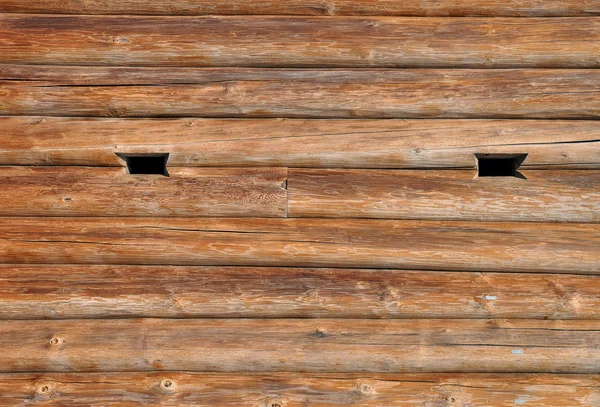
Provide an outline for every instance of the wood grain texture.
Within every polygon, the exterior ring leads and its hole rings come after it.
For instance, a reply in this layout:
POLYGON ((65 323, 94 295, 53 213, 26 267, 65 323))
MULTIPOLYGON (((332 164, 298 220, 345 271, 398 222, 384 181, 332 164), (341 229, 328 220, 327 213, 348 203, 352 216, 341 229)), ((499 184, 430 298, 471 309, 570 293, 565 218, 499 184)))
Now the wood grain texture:
POLYGON ((554 69, 463 70, 458 69, 358 70, 298 70, 294 69, 190 68, 35 67, 7 66, 0 69, 0 115, 17 115, 132 117, 196 116, 201 117, 285 117, 348 118, 573 118, 581 119, 600 117, 600 70, 554 69))
POLYGON ((0 369, 4 372, 56 371, 67 372, 90 371, 143 371, 166 370, 232 372, 294 371, 307 372, 462 372, 599 373, 600 369, 597 361, 600 356, 600 321, 480 320, 383 320, 323 319, 319 320, 283 319, 104 319, 102 320, 0 321, 0 369))
POLYGON ((600 3, 596 0, 546 0, 542 2, 534 0, 463 0, 459 2, 452 0, 377 0, 373 1, 355 0, 281 0, 266 2, 259 0, 232 1, 222 0, 105 0, 101 2, 73 0, 53 1, 4 0, 0 2, 0 12, 7 13, 91 14, 168 15, 323 15, 327 16, 338 15, 424 16, 523 16, 530 17, 553 16, 591 16, 600 14, 600 3))
POLYGON ((358 17, 260 16, 159 17, 145 16, 35 15, 3 14, 0 18, 0 63, 76 65, 180 66, 363 67, 475 67, 516 68, 529 67, 552 68, 600 68, 600 19, 595 17, 554 19, 550 18, 525 19, 513 18, 464 18, 358 17))
POLYGON ((283 168, 168 168, 170 177, 144 174, 129 174, 125 168, 71 167, 0 167, 0 216, 186 216, 230 216, 283 217, 287 216, 287 193, 286 188, 287 170, 283 168))
POLYGON ((66 0, 62 2, 0 0, 0 406, 197 406, 308 407, 342 406, 505 407, 520 405, 544 407, 600 406, 600 171, 600 0, 367 0, 287 0, 232 2, 220 0, 66 0), (475 154, 528 154, 519 178, 476 178, 475 154), (128 174, 122 156, 169 153, 169 176, 128 174))
POLYGON ((526 179, 515 177, 478 177, 475 170, 373 170, 289 169, 289 217, 367 218, 457 220, 567 222, 600 222, 600 171, 528 170, 519 171, 526 179))
POLYGON ((600 287, 597 276, 553 274, 434 272, 395 270, 257 267, 126 266, 64 265, 0 265, 0 319, 122 318, 127 317, 193 318, 457 318, 600 319, 600 287))
POLYGON ((59 221, 54 218, 2 218, 0 224, 0 263, 188 265, 220 265, 381 268, 444 270, 536 272, 572 272, 591 274, 600 273, 600 227, 596 224, 500 223, 375 220, 362 220, 238 218, 63 218, 59 221))
POLYGON ((258 166, 392 168, 476 168, 475 153, 528 153, 527 159, 522 163, 522 168, 600 168, 600 128, 595 120, 407 120, 331 119, 325 120, 293 119, 142 119, 32 117, 0 117, 0 124, 4 137, 0 137, 0 165, 63 165, 118 166, 124 165, 115 154, 170 152, 168 166, 258 166))
POLYGON ((61 406, 83 407, 115 405, 122 407, 158 406, 163 407, 211 407, 215 406, 270 407, 283 406, 292 407, 359 406, 437 407, 444 406, 469 407, 503 407, 522 404, 539 407, 585 407, 596 406, 600 400, 598 375, 500 374, 360 374, 344 373, 343 377, 339 374, 236 374, 163 372, 159 373, 88 373, 0 374, 0 401, 6 406, 22 406, 33 404, 56 407, 61 406))

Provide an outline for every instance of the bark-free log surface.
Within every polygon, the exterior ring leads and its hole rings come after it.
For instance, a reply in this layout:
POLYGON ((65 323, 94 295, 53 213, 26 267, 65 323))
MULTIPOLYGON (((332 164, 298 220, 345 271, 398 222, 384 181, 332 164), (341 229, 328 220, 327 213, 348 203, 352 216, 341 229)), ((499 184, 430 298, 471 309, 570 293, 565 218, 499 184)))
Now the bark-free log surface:
POLYGON ((36 67, 8 66, 0 69, 0 115, 15 115, 142 117, 171 116, 367 118, 600 118, 600 70, 555 70, 551 69, 501 70, 412 69, 404 70, 325 70, 214 68, 184 68, 36 67))
POLYGON ((401 16, 526 16, 530 17, 549 16, 590 16, 600 14, 600 2, 596 0, 546 0, 542 2, 534 0, 462 0, 458 2, 454 0, 378 0, 374 1, 354 0, 279 0, 268 2, 261 0, 232 1, 228 0, 107 0, 100 2, 83 2, 79 0, 69 0, 57 1, 1 0, 0 5, 0 12, 21 13, 81 14, 180 15, 269 15, 378 15, 401 16))
POLYGON ((358 120, 250 119, 141 119, 38 117, 0 117, 0 127, 4 136, 0 138, 0 165, 64 165, 119 166, 124 165, 114 153, 153 153, 159 151, 169 152, 168 167, 181 166, 268 166, 307 167, 420 168, 476 168, 475 153, 527 153, 527 159, 521 164, 523 168, 600 168, 600 128, 597 121, 527 120, 358 120))
POLYGON ((346 406, 503 407, 527 404, 542 407, 600 406, 600 284, 600 193, 600 129, 600 2, 596 0, 405 0, 314 0, 232 1, 66 0, 62 2, 0 0, 0 401, 0 405, 97 406, 202 406, 305 407, 346 406), (527 179, 475 179, 475 154, 528 154, 521 171, 527 179), (169 153, 169 177, 127 174, 123 155, 169 153))
POLYGON ((229 319, 104 319, 98 320, 20 321, 0 321, 0 370, 6 372, 52 371, 141 371, 164 370, 238 372, 282 371, 321 372, 512 372, 599 373, 600 367, 597 362, 600 357, 600 321, 478 320, 375 320, 229 319))
POLYGON ((545 272, 572 272, 592 274, 600 272, 600 229, 597 224, 499 223, 376 220, 341 219, 197 218, 60 218, 3 218, 0 222, 0 263, 16 263, 214 265, 359 267, 446 270, 545 272))
POLYGON ((527 179, 516 176, 502 177, 478 177, 475 170, 442 170, 438 171, 404 170, 341 170, 289 169, 289 217, 378 218, 504 221, 542 221, 600 222, 600 171, 572 171, 524 170, 518 173, 527 179))
POLYGON ((6 216, 225 216, 285 217, 287 213, 286 168, 172 168, 167 167, 170 176, 141 174, 129 174, 126 168, 60 167, 0 167, 0 215, 6 216))
POLYGON ((76 65, 182 66, 369 67, 495 67, 600 68, 600 18, 523 19, 517 18, 459 18, 347 17, 255 16, 163 17, 67 15, 37 15, 3 14, 0 18, 0 63, 76 65))
POLYGON ((231 406, 254 407, 258 406, 315 407, 361 406, 370 407, 388 406, 409 407, 419 406, 426 407, 454 406, 461 407, 503 407, 522 404, 540 407, 585 407, 596 406, 600 400, 597 388, 600 384, 599 375, 493 374, 359 374, 344 373, 343 377, 339 374, 234 374, 166 372, 162 373, 88 373, 0 374, 0 401, 5 405, 25 405, 39 403, 45 406, 66 406, 77 407, 104 406, 114 403, 120 407, 198 407, 231 406))
POLYGON ((597 276, 549 274, 438 272, 391 270, 231 267, 48 265, 1 265, 0 273, 0 319, 9 319, 151 317, 304 318, 517 318, 554 319, 600 319, 600 287, 597 276))

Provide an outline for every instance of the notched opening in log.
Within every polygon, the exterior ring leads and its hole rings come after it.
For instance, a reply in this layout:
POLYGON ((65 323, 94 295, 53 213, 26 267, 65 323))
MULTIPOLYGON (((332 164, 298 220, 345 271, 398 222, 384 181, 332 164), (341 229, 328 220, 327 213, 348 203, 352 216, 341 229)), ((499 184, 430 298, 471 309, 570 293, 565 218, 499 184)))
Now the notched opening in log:
POLYGON ((477 161, 478 177, 514 177, 526 179, 526 177, 517 171, 528 155, 526 154, 475 154, 477 161))
POLYGON ((169 157, 169 153, 157 153, 137 154, 135 153, 129 154, 115 153, 119 157, 126 162, 128 173, 133 175, 142 174, 149 174, 162 175, 168 177, 170 176, 167 170, 166 165, 169 157))

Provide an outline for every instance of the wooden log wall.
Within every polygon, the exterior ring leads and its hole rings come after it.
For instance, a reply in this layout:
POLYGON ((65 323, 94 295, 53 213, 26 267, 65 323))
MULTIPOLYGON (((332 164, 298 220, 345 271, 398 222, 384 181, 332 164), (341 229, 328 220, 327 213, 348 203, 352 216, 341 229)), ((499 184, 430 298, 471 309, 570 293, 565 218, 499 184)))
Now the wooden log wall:
POLYGON ((600 43, 600 0, 402 0, 156 0, 54 1, 0 0, 0 406, 76 406, 411 407, 600 407, 600 43))

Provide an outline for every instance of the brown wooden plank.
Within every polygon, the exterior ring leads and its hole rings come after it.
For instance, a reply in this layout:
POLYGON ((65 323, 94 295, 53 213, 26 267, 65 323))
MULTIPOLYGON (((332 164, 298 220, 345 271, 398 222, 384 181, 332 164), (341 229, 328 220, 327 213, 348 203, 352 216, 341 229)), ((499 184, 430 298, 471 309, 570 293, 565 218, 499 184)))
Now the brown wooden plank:
POLYGON ((62 167, 0 167, 0 216, 187 216, 232 216, 285 217, 287 213, 286 168, 168 168, 169 176, 141 174, 129 174, 126 168, 62 167))
POLYGON ((600 319, 600 287, 597 276, 554 274, 435 272, 397 270, 232 267, 50 265, 0 265, 0 319, 37 319, 147 317, 187 318, 191 317, 254 318, 465 318, 600 319))
POLYGON ((367 218, 462 220, 501 221, 582 222, 600 222, 600 171, 523 170, 519 173, 527 179, 516 177, 477 177, 477 170, 442 170, 436 171, 404 170, 369 170, 289 169, 289 217, 367 218))
POLYGON ((416 221, 336 219, 210 218, 60 218, 2 218, 0 222, 0 263, 124 264, 163 265, 220 265, 381 268, 482 271, 545 272, 572 272, 591 274, 600 272, 600 227, 595 224, 503 223, 416 221))
POLYGON ((142 373, 129 372, 125 373, 21 373, 0 375, 0 387, 6 390, 0 394, 0 402, 6 406, 27 405, 33 401, 48 406, 86 407, 113 404, 123 407, 153 406, 170 407, 188 406, 209 407, 217 406, 268 407, 381 406, 428 407, 451 406, 476 406, 503 407, 522 404, 540 407, 588 407, 598 405, 599 375, 501 374, 359 374, 345 373, 342 378, 339 374, 249 374, 185 373, 180 372, 142 373))
POLYGON ((374 17, 331 17, 327 18, 306 16, 234 16, 182 17, 1 14, 0 19, 0 63, 79 65, 150 66, 157 65, 180 66, 254 66, 405 67, 491 67, 600 68, 600 18, 548 18, 526 19, 503 17, 496 18, 374 17))
POLYGON ((373 1, 355 0, 281 0, 266 2, 259 0, 229 1, 225 0, 107 0, 100 2, 83 2, 79 0, 48 1, 2 0, 0 4, 0 12, 7 13, 93 14, 168 15, 328 15, 434 16, 524 16, 531 17, 554 16, 591 16, 600 14, 600 3, 596 0, 546 0, 542 2, 534 0, 462 0, 458 2, 454 0, 377 0, 373 1))
POLYGON ((89 371, 142 371, 167 370, 234 372, 298 371, 307 372, 464 372, 599 373, 600 367, 597 362, 600 355, 600 321, 484 320, 387 320, 323 319, 317 320, 295 319, 97 319, 93 320, 14 321, 0 321, 0 369, 5 372, 56 371, 66 372, 89 371))
POLYGON ((119 166, 123 164, 114 153, 139 153, 170 152, 168 166, 255 166, 401 168, 475 168, 475 153, 528 153, 527 159, 522 163, 522 168, 600 168, 600 128, 597 121, 585 120, 570 121, 556 120, 399 120, 340 119, 319 120, 291 119, 139 119, 26 117, 0 117, 0 124, 4 137, 0 137, 0 165, 62 165, 119 166))
POLYGON ((0 66, 0 115, 15 115, 142 117, 169 116, 230 117, 396 118, 600 118, 600 71, 592 69, 540 70, 431 70, 419 69, 397 70, 334 70, 174 68, 44 67, 0 66))

